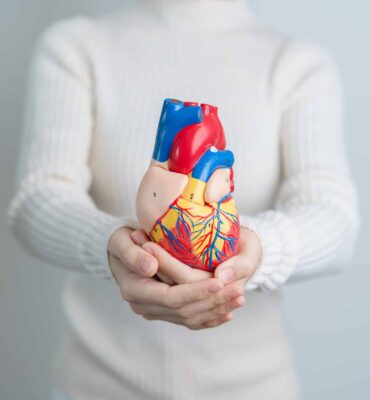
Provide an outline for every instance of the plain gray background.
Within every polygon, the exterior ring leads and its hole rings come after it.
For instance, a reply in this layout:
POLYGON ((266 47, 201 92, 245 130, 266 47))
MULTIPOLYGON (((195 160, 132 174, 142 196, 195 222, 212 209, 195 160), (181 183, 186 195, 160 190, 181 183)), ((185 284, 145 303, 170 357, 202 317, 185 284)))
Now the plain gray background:
MULTIPOLYGON (((285 307, 287 324, 305 399, 370 400, 370 264, 369 260, 370 210, 369 174, 370 170, 369 140, 370 132, 370 54, 369 50, 370 30, 369 16, 370 8, 368 1, 318 0, 254 0, 251 5, 259 17, 282 31, 312 39, 328 48, 340 66, 344 82, 347 108, 346 123, 346 137, 351 164, 360 195, 362 219, 362 229, 353 261, 341 275, 287 286, 285 290, 285 307)), ((50 372, 54 348, 65 324, 60 305, 60 290, 66 275, 64 271, 43 264, 26 256, 10 236, 6 224, 6 208, 12 194, 14 176, 21 125, 25 85, 30 56, 36 39, 40 32, 53 21, 76 14, 98 14, 122 5, 123 0, 0 0, 0 158, 0 252, 0 400, 46 400, 51 387, 50 372)))

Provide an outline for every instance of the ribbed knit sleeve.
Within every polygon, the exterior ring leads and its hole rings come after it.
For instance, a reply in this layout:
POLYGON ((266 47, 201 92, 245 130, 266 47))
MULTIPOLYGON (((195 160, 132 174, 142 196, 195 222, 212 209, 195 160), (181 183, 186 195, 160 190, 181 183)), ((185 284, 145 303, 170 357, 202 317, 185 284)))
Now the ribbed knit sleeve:
POLYGON ((295 41, 286 45, 275 67, 271 81, 272 85, 273 100, 281 104, 281 151, 283 180, 273 209, 251 217, 241 215, 241 224, 254 230, 261 239, 263 246, 263 258, 260 266, 247 285, 247 289, 275 289, 288 280, 296 280, 337 270, 348 261, 355 241, 359 221, 356 191, 349 172, 344 145, 342 121, 342 96, 341 81, 335 64, 325 52, 310 44, 295 41))
POLYGON ((86 19, 76 18, 55 25, 47 30, 38 43, 31 71, 22 149, 19 164, 18 188, 9 208, 10 223, 16 237, 32 254, 50 263, 79 271, 89 271, 94 274, 104 277, 110 276, 106 247, 109 236, 120 225, 138 226, 136 220, 126 217, 116 217, 100 210, 96 207, 88 192, 90 184, 89 156, 90 144, 94 129, 93 75, 87 45, 82 40, 94 42, 94 33, 86 19))

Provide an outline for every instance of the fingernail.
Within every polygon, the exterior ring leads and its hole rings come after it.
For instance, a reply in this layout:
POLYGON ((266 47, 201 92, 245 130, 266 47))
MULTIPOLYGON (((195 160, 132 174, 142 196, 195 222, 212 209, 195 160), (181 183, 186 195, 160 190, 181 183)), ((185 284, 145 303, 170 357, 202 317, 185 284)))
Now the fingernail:
POLYGON ((225 322, 229 321, 233 319, 233 315, 232 313, 228 313, 226 314, 225 314, 223 318, 224 322, 225 322))
POLYGON ((136 231, 132 231, 130 235, 131 237, 131 238, 136 239, 139 237, 136 235, 138 235, 136 231))
POLYGON ((234 271, 232 267, 228 267, 226 268, 221 270, 218 276, 221 281, 225 284, 233 280, 234 276, 234 271))
POLYGON ((154 256, 155 256, 155 254, 153 250, 150 246, 150 245, 147 244, 147 242, 143 244, 142 248, 146 251, 154 256))
POLYGON ((243 295, 243 290, 239 288, 233 288, 233 289, 228 295, 228 300, 232 300, 239 297, 243 295))
POLYGON ((141 273, 146 274, 148 273, 150 269, 152 264, 152 260, 151 257, 146 256, 142 256, 138 261, 138 268, 141 273))
POLYGON ((236 300, 238 305, 241 306, 245 304, 245 298, 242 296, 238 297, 236 300))

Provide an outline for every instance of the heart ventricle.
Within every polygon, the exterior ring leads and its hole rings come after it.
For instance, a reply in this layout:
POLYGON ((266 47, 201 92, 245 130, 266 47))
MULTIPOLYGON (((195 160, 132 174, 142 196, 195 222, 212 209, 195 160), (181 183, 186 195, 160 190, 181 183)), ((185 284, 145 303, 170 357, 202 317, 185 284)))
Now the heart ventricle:
POLYGON ((240 228, 238 215, 232 195, 229 194, 215 203, 207 203, 201 206, 180 196, 172 203, 165 214, 159 218, 150 233, 150 236, 153 241, 159 244, 175 257, 184 263, 192 267, 209 271, 213 271, 218 264, 227 259, 238 252, 239 246, 239 232, 240 228))

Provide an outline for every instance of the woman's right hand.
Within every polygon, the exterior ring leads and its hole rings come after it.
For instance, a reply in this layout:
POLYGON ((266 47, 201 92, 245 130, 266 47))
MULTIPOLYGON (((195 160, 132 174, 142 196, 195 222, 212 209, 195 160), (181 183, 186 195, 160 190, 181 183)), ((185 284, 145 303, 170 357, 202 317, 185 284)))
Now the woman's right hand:
POLYGON ((154 277, 158 270, 158 261, 154 256, 133 242, 130 235, 133 231, 129 228, 121 227, 112 234, 108 243, 108 252, 112 273, 120 289, 122 298, 129 303, 132 310, 137 314, 148 320, 162 320, 182 325, 194 330, 219 326, 232 318, 231 311, 244 304, 243 290, 233 285, 224 286, 218 279, 212 278, 172 285, 158 281, 154 277))

